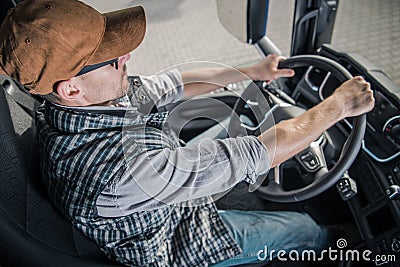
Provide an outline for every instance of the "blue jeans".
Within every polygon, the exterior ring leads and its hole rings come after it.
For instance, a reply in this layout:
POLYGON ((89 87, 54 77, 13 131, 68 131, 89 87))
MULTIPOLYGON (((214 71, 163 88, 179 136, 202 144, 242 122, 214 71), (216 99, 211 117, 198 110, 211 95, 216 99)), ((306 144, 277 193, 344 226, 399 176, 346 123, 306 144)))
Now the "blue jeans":
POLYGON ((328 246, 328 232, 325 227, 317 225, 306 213, 302 213, 285 211, 247 211, 227 210, 218 212, 234 238, 242 249, 243 253, 235 257, 218 263, 212 266, 220 267, 221 266, 232 266, 249 263, 266 262, 270 260, 270 254, 271 250, 276 250, 272 257, 276 257, 276 253, 280 250, 288 251, 295 250, 300 253, 304 250, 315 250, 317 253, 328 246))

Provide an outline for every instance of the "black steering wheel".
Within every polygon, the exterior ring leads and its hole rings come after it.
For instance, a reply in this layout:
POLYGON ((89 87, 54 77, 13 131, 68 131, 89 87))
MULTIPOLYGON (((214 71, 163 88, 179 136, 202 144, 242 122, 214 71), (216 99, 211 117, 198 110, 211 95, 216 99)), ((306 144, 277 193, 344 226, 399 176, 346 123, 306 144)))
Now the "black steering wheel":
MULTIPOLYGON (((352 129, 345 142, 339 157, 335 164, 328 170, 322 145, 323 135, 306 149, 301 152, 294 157, 304 169, 313 175, 313 181, 309 184, 301 188, 292 190, 285 190, 283 187, 283 176, 279 174, 279 169, 275 169, 275 177, 270 179, 268 185, 260 185, 257 189, 257 194, 263 198, 272 201, 286 203, 303 201, 313 197, 323 192, 332 186, 341 178, 343 174, 351 165, 359 152, 366 128, 366 114, 352 118, 352 129)), ((257 118, 259 125, 255 126, 246 126, 237 115, 242 114, 245 109, 249 109, 249 106, 254 106, 251 108, 259 109, 260 101, 254 101, 244 100, 254 93, 254 87, 249 86, 235 103, 228 130, 230 136, 237 136, 244 132, 243 126, 249 129, 262 131, 272 126, 271 121, 267 119, 268 116, 283 112, 293 118, 306 111, 305 110, 280 100, 272 99, 272 108, 257 118), (263 127, 264 124, 271 124, 266 126, 263 127)), ((330 72, 342 83, 353 77, 343 66, 332 60, 324 57, 313 55, 302 55, 293 57, 283 61, 279 64, 279 68, 291 68, 313 66, 330 72)), ((265 104, 271 104, 271 96, 267 95, 267 100, 261 101, 265 104)))

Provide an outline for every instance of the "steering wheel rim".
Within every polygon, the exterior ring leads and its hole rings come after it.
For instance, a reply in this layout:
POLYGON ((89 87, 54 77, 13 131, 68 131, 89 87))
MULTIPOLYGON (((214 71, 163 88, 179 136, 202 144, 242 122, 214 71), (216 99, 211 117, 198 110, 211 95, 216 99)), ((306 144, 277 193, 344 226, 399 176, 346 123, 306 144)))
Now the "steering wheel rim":
MULTIPOLYGON (((364 137, 366 126, 366 114, 361 115, 353 118, 353 126, 349 135, 343 147, 338 160, 335 165, 318 179, 316 179, 310 184, 302 188, 288 191, 283 190, 282 186, 271 179, 268 186, 260 186, 256 191, 259 196, 265 199, 277 202, 286 203, 297 202, 309 199, 320 194, 335 184, 342 176, 345 171, 348 170, 355 159, 361 147, 362 141, 364 137)), ((313 55, 302 55, 295 56, 283 61, 279 63, 279 68, 291 68, 311 66, 317 67, 329 71, 342 83, 353 77, 348 70, 333 60, 321 56, 313 55)), ((239 101, 237 101, 232 112, 237 113, 238 109, 239 101)), ((246 94, 243 91, 242 95, 246 94)))

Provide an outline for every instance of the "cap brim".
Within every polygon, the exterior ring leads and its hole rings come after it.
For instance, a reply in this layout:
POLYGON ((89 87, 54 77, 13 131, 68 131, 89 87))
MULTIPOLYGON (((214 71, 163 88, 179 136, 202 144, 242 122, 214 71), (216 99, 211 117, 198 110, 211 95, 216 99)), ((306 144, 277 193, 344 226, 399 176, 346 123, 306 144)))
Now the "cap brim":
POLYGON ((146 29, 146 21, 144 9, 140 6, 137 6, 102 14, 106 20, 106 26, 104 35, 95 52, 89 59, 86 64, 90 65, 102 62, 125 55, 138 47, 144 38, 146 29))

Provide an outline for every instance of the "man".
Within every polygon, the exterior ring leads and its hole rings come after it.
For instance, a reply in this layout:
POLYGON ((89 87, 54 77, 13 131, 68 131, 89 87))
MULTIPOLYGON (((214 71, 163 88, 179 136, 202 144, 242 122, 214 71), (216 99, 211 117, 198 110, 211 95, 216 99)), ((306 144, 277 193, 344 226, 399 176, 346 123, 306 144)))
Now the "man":
POLYGON ((327 243, 327 229, 318 225, 306 214, 291 212, 248 212, 232 211, 218 212, 209 195, 225 191, 241 181, 252 183, 260 175, 304 149, 334 123, 348 116, 356 116, 372 109, 374 101, 370 85, 359 76, 341 85, 331 97, 299 117, 281 123, 257 137, 248 136, 221 140, 206 140, 198 145, 180 147, 175 134, 165 124, 167 113, 149 112, 155 103, 157 107, 176 101, 182 97, 204 93, 248 77, 253 80, 272 80, 295 75, 291 69, 276 69, 281 57, 272 55, 249 67, 238 69, 204 69, 180 73, 174 70, 150 79, 145 77, 128 77, 125 64, 130 58, 129 53, 141 43, 145 33, 145 15, 141 6, 103 14, 76 0, 53 1, 49 0, 27 0, 10 11, 0 29, 0 72, 17 80, 31 93, 43 95, 47 101, 37 112, 36 120, 37 134, 44 180, 53 203, 77 228, 94 241, 110 258, 127 265, 140 266, 230 266, 257 261, 257 254, 265 245, 274 250, 299 250, 310 249, 321 250, 327 243))

